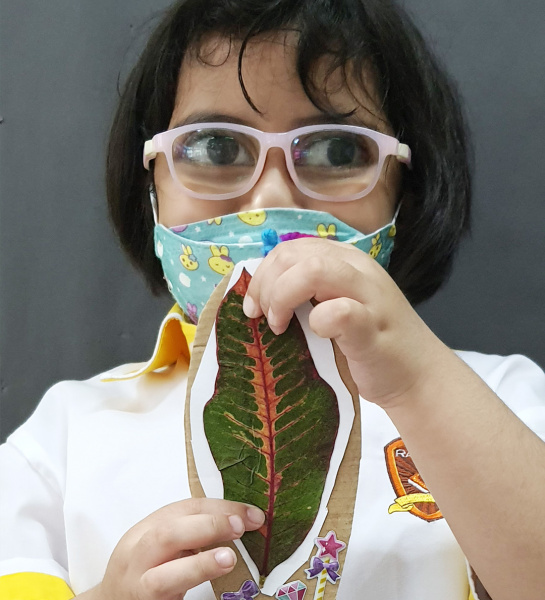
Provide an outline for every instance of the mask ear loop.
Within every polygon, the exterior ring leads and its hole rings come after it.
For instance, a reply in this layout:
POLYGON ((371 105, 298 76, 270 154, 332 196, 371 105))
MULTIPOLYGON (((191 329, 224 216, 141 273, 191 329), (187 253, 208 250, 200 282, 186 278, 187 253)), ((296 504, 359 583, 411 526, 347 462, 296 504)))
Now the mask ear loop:
POLYGON ((157 225, 158 223, 158 206, 156 193, 154 184, 152 182, 149 187, 150 202, 151 204, 153 215, 154 220, 154 224, 157 225))
POLYGON ((391 222, 392 225, 395 225, 397 220, 402 203, 402 200, 400 200, 395 211, 393 218, 391 222))

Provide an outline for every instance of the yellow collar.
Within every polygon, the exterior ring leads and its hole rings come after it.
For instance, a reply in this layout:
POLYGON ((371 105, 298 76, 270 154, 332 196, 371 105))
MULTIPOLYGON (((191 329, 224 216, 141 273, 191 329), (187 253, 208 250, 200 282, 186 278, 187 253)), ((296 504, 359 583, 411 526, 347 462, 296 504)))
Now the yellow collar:
POLYGON ((141 366, 136 369, 123 374, 115 374, 101 380, 104 381, 119 381, 132 379, 168 366, 178 361, 180 357, 184 357, 188 365, 197 326, 187 323, 183 320, 181 308, 176 304, 169 312, 161 324, 155 348, 153 354, 149 360, 141 366))

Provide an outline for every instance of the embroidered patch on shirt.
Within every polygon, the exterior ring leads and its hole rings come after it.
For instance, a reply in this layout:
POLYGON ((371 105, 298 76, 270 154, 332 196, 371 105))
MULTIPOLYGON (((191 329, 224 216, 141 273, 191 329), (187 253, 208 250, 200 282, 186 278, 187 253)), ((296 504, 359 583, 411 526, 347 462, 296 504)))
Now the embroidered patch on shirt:
POLYGON ((389 514, 397 512, 408 512, 426 521, 433 521, 443 518, 442 514, 421 477, 401 438, 396 438, 385 447, 386 464, 391 483, 397 496, 388 509, 389 514))

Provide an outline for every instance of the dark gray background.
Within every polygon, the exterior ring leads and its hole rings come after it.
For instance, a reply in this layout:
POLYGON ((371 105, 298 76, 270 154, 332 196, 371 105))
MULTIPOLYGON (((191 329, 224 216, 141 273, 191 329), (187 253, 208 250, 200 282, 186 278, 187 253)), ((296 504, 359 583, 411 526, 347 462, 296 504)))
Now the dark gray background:
MULTIPOLYGON (((0 16, 0 144, 0 440, 29 415, 45 390, 57 380, 87 377, 120 363, 145 360, 152 350, 158 324, 171 301, 152 299, 140 278, 125 261, 110 230, 104 202, 103 167, 107 134, 115 103, 118 76, 126 73, 150 28, 146 23, 168 0, 1 0, 0 16)), ((473 237, 463 245, 455 271, 448 285, 420 311, 442 340, 454 347, 503 354, 520 352, 545 365, 543 296, 545 291, 544 189, 545 185, 545 5, 542 0, 455 0, 405 0, 430 41, 459 82, 467 105, 477 153, 473 237)))

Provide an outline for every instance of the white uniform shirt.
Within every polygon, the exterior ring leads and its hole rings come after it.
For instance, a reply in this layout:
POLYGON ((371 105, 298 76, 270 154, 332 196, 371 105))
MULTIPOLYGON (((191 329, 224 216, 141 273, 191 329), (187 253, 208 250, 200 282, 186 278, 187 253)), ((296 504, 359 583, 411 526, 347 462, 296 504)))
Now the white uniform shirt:
MULTIPOLYGON (((110 556, 122 535, 133 525, 164 505, 190 497, 186 466, 183 414, 186 388, 187 356, 185 341, 181 338, 177 314, 165 319, 153 359, 134 376, 125 380, 126 366, 82 382, 61 382, 48 391, 31 418, 0 447, 0 576, 14 573, 37 572, 64 579, 76 595, 100 583, 110 556), (176 354, 178 363, 154 372, 157 366, 171 363, 176 354), (103 380, 117 375, 119 381, 103 380)), ((362 455, 352 533, 337 598, 347 600, 358 597, 376 600, 403 600, 414 596, 447 600, 467 600, 469 591, 465 559, 444 518, 429 521, 407 511, 389 511, 397 496, 387 467, 385 448, 400 436, 385 412, 379 406, 361 401, 362 455)), ((545 375, 534 363, 521 356, 500 357, 460 351, 459 355, 533 431, 545 439, 545 375)), ((187 600, 214 600, 210 584, 204 584, 188 593, 187 600)), ((406 459, 402 448, 396 455, 406 459)))

